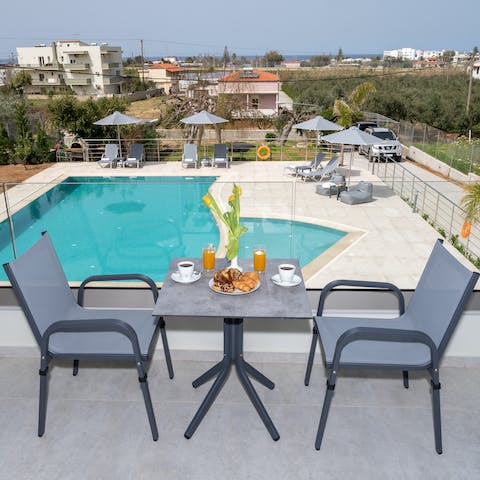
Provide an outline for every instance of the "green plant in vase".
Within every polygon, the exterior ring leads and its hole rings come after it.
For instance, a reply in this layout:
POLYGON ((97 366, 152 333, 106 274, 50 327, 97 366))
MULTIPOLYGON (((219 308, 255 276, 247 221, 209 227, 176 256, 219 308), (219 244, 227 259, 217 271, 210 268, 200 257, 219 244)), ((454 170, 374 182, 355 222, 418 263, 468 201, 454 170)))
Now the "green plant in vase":
POLYGON ((203 198, 205 205, 226 225, 228 232, 228 243, 226 247, 226 257, 231 263, 232 267, 238 268, 238 264, 237 260, 239 249, 239 239, 248 229, 244 226, 240 224, 240 197, 242 192, 241 187, 233 183, 232 193, 228 199, 229 210, 222 212, 217 203, 209 191, 203 198))

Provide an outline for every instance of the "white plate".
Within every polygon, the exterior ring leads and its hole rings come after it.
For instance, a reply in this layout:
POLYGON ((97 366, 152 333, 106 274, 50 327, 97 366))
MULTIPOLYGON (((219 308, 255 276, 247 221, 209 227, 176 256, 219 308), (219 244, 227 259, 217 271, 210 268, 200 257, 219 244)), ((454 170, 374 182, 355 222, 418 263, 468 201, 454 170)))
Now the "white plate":
POLYGON ((275 274, 271 279, 276 285, 284 287, 290 287, 298 285, 302 282, 301 277, 297 276, 299 275, 294 275, 292 282, 281 282, 279 274, 275 274))
POLYGON ((253 289, 247 292, 246 292, 236 289, 232 292, 231 293, 223 292, 216 290, 212 287, 214 280, 210 279, 208 284, 211 290, 219 294, 228 295, 232 296, 243 295, 251 293, 255 291, 260 287, 261 283, 260 280, 257 284, 253 289))
POLYGON ((182 279, 179 272, 178 271, 174 271, 171 275, 172 280, 179 283, 187 284, 192 283, 200 279, 201 277, 201 272, 194 272, 191 278, 187 280, 182 279))

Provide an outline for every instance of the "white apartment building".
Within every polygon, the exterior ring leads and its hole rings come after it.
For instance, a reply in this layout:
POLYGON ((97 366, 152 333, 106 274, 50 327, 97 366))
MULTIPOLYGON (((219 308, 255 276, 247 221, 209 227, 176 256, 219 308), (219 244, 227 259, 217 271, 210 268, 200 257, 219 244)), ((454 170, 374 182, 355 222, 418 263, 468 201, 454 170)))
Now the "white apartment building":
POLYGON ((402 49, 390 50, 385 50, 383 53, 383 59, 389 58, 393 58, 403 60, 409 60, 413 61, 422 59, 432 58, 436 58, 440 57, 443 53, 443 51, 431 50, 422 50, 411 48, 400 48, 402 49))
POLYGON ((62 89, 66 86, 71 87, 76 94, 83 95, 105 95, 121 93, 121 87, 123 80, 122 48, 105 44, 90 44, 77 40, 62 40, 60 41, 52 42, 50 46, 42 45, 31 47, 17 47, 18 65, 31 73, 33 91, 40 93, 47 93, 52 90, 62 89))
POLYGON ((475 62, 473 65, 473 69, 472 74, 473 78, 476 79, 480 80, 480 62, 475 62))

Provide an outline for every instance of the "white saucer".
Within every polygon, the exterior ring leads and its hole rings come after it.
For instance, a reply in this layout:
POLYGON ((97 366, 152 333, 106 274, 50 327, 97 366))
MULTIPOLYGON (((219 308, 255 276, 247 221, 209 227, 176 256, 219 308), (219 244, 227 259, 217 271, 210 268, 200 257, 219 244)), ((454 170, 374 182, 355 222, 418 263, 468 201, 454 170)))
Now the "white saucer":
POLYGON ((291 282, 281 282, 279 274, 275 274, 271 279, 276 285, 284 287, 290 287, 298 285, 302 282, 301 277, 297 276, 299 275, 294 275, 294 276, 291 282))
POLYGON ((174 271, 171 275, 172 280, 179 283, 187 284, 192 283, 200 279, 201 277, 201 272, 194 272, 191 278, 190 278, 186 280, 182 279, 179 272, 178 271, 174 271))

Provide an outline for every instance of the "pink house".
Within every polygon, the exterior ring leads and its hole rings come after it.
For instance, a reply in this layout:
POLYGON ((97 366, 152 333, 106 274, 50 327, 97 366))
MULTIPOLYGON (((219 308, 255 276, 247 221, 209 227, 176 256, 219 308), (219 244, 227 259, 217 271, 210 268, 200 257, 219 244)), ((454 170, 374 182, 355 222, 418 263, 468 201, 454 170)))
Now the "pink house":
POLYGON ((278 111, 280 81, 279 77, 275 74, 261 70, 248 68, 248 69, 239 70, 220 78, 212 94, 219 96, 225 96, 227 101, 235 102, 235 108, 240 116, 244 115, 249 116, 260 114, 265 115, 275 115, 278 111))

